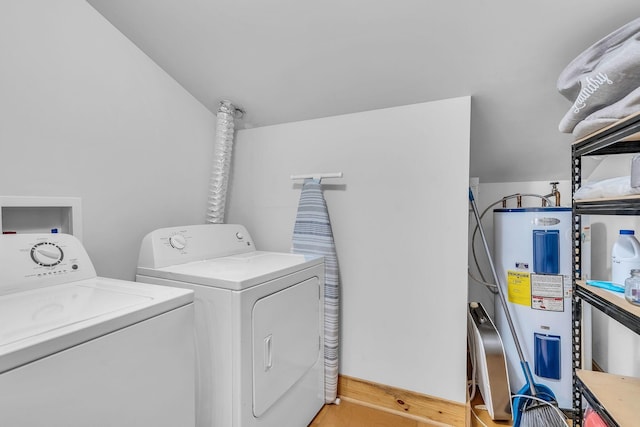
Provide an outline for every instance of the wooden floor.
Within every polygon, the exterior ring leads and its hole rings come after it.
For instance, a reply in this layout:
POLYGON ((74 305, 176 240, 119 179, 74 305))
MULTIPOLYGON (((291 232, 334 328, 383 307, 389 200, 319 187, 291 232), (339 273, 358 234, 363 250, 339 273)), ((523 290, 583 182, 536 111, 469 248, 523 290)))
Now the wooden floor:
POLYGON ((339 405, 325 405, 320 412, 308 427, 428 427, 431 425, 416 420, 359 404, 353 402, 342 400, 339 405))
POLYGON ((484 407, 484 403, 478 393, 471 405, 471 413, 468 415, 470 419, 470 426, 475 427, 482 427, 483 424, 489 427, 497 427, 512 426, 512 421, 493 421, 490 416, 488 412, 484 407))
MULTIPOLYGON (((434 424, 407 417, 401 414, 392 413, 371 407, 351 401, 342 400, 339 405, 325 405, 321 411, 311 423, 308 427, 426 427, 433 426, 434 424)), ((512 422, 496 422, 492 421, 487 411, 482 409, 477 405, 482 405, 482 401, 475 399, 471 407, 473 411, 482 421, 487 427, 504 427, 511 426, 512 422)), ((472 427, 484 427, 473 414, 470 414, 470 421, 469 425, 472 427)))

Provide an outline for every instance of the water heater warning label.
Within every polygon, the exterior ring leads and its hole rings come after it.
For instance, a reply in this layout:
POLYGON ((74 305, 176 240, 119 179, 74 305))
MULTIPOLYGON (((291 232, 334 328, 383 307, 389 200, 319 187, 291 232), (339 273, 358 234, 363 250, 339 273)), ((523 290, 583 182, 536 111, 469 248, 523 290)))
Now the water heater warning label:
POLYGON ((564 288, 562 275, 549 275, 531 274, 531 307, 538 310, 564 312, 564 288))
POLYGON ((509 270, 511 271, 507 271, 507 279, 508 301, 515 304, 530 306, 531 302, 531 288, 530 273, 526 272, 509 270))

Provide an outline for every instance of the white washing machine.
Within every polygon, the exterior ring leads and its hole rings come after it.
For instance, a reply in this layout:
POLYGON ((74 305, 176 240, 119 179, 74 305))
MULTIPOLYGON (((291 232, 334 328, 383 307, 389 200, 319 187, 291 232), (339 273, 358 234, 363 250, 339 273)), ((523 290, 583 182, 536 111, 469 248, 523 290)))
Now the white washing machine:
POLYGON ((194 342, 192 332, 194 315, 193 292, 184 289, 163 287, 98 277, 85 250, 75 237, 64 234, 18 234, 0 236, 0 387, 0 426, 25 427, 114 427, 159 427, 193 426, 195 422, 194 342))
POLYGON ((136 279, 142 282, 187 288, 195 291, 197 374, 196 424, 200 427, 299 427, 308 425, 324 404, 324 303, 324 258, 282 253, 257 251, 249 234, 243 226, 227 224, 208 224, 159 229, 147 235, 142 242, 136 279))

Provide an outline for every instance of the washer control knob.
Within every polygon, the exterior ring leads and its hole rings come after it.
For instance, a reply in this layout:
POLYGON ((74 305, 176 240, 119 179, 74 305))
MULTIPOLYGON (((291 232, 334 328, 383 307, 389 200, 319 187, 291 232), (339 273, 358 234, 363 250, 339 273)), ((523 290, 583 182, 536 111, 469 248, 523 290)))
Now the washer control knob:
POLYGON ((236 232, 236 234, 235 234, 237 238, 237 239, 241 240, 244 239, 244 235, 240 232, 236 232))
POLYGON ((181 250, 185 248, 186 246, 186 238, 181 234, 175 234, 169 238, 169 242, 172 247, 176 249, 181 250))
POLYGON ((31 257, 34 262, 39 265, 47 267, 51 267, 57 265, 62 261, 64 257, 64 253, 60 247, 53 243, 47 242, 43 242, 37 244, 32 247, 31 252, 31 257))

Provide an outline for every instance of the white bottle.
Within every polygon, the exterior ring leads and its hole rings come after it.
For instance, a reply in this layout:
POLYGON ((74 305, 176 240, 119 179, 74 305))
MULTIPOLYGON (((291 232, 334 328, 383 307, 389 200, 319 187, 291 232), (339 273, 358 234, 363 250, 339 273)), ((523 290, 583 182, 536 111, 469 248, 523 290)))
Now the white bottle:
POLYGON ((624 286, 626 278, 629 278, 631 269, 640 269, 640 243, 635 237, 634 230, 620 230, 618 238, 614 244, 612 250, 612 282, 621 286, 624 286))

